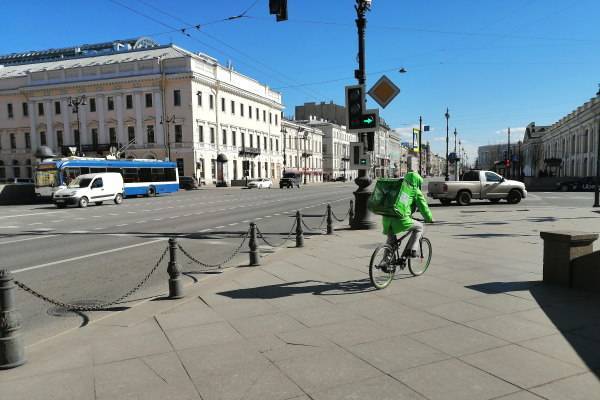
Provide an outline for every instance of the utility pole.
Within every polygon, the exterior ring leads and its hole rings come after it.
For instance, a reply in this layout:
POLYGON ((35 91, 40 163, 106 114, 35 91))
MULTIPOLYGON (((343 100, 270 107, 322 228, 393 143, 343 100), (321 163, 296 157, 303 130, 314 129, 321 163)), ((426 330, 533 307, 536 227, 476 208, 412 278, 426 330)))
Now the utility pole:
POLYGON ((171 116, 166 118, 165 120, 161 119, 160 123, 164 125, 166 125, 166 137, 167 157, 170 162, 171 160, 170 136, 169 125, 169 124, 175 121, 175 115, 171 115, 171 116))
POLYGON ((507 178, 509 178, 511 177, 510 170, 511 166, 510 147, 510 127, 508 127, 508 135, 507 154, 507 162, 505 165, 507 178))
POLYGON ((448 151, 449 145, 449 120, 450 116, 448 108, 447 109, 445 114, 446 122, 446 164, 445 177, 445 181, 449 181, 449 161, 448 159, 449 155, 448 151))
POLYGON ((422 116, 420 116, 419 119, 419 136, 418 140, 419 156, 419 175, 423 176, 422 175, 422 116))
POLYGON ((454 132, 454 155, 455 153, 454 165, 455 181, 458 181, 458 177, 457 164, 458 162, 456 158, 457 156, 457 131, 455 127, 454 132))

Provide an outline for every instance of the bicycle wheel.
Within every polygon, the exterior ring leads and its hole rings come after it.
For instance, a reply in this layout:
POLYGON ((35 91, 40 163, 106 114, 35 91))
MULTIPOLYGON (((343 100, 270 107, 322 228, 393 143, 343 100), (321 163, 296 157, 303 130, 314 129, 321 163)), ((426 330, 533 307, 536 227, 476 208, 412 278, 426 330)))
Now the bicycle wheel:
POLYGON ((408 267, 411 273, 415 276, 422 275, 427 269, 430 263, 432 255, 432 247, 428 238, 422 237, 420 243, 419 249, 417 252, 417 257, 408 259, 408 267))
POLYGON ((378 289, 383 289, 389 285, 393 278, 395 270, 395 267, 393 263, 395 260, 395 252, 390 245, 385 244, 377 247, 374 252, 370 260, 369 273, 372 284, 378 289))

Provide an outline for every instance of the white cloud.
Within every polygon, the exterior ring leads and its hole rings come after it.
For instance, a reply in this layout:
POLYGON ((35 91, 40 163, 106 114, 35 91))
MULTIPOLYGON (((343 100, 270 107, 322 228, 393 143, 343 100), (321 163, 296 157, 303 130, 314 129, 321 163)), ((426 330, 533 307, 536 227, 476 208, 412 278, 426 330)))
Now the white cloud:
MULTIPOLYGON (((527 127, 512 127, 510 128, 511 134, 511 141, 516 141, 521 140, 523 139, 526 128, 527 127)), ((503 136, 503 142, 501 139, 500 143, 505 142, 503 143, 507 142, 508 138, 508 128, 507 128, 495 131, 496 134, 499 135, 503 136)))
POLYGON ((412 141, 413 135, 413 128, 417 128, 418 130, 419 125, 415 125, 411 126, 398 128, 393 128, 392 131, 393 131, 399 135, 401 139, 401 141, 412 141))

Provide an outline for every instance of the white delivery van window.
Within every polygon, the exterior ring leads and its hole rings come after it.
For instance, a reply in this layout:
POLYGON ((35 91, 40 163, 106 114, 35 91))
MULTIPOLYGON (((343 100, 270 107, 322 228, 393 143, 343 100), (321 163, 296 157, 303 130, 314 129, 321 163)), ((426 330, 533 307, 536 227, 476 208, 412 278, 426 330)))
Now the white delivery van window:
POLYGON ((93 183, 92 188, 102 188, 103 186, 103 182, 102 178, 97 178, 93 183))

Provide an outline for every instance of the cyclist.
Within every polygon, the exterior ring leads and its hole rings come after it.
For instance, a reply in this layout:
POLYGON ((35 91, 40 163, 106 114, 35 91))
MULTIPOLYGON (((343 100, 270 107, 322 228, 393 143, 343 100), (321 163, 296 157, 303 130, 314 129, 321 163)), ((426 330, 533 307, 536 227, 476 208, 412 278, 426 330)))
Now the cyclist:
POLYGON ((403 181, 395 203, 395 209, 401 215, 398 217, 383 216, 383 233, 388 235, 387 243, 395 247, 397 241, 396 234, 408 231, 413 231, 408 243, 406 249, 410 249, 410 253, 404 255, 413 258, 417 256, 418 244, 423 234, 423 224, 411 217, 412 211, 415 204, 427 223, 433 223, 433 217, 426 200, 420 189, 424 179, 417 173, 412 171, 406 174, 403 181))

